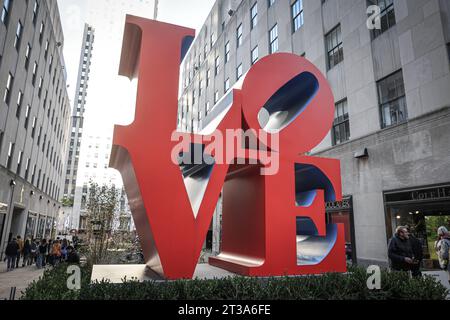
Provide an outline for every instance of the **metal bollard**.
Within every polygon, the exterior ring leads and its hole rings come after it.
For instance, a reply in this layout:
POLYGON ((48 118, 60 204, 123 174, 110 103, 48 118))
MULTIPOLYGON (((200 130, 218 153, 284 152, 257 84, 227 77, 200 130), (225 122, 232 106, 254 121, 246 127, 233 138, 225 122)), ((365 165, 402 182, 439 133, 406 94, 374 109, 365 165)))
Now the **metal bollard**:
POLYGON ((16 287, 11 287, 10 296, 9 300, 11 301, 15 300, 16 292, 16 287))

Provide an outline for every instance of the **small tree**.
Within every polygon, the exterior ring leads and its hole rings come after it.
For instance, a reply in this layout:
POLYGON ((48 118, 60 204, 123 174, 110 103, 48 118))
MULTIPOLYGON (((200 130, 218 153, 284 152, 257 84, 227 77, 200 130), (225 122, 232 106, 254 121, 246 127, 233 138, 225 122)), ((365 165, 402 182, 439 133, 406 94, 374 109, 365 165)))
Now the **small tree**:
POLYGON ((118 200, 118 192, 114 185, 107 185, 99 186, 98 184, 90 181, 89 196, 87 204, 88 218, 88 243, 89 247, 88 254, 88 262, 94 264, 101 263, 106 257, 111 235, 113 224, 115 218, 116 208, 118 200))

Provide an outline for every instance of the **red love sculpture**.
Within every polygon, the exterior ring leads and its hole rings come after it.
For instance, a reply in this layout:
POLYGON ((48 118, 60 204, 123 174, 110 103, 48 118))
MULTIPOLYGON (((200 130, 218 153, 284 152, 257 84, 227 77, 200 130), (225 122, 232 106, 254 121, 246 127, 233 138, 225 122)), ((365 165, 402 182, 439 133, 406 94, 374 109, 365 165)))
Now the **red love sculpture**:
POLYGON ((127 15, 119 74, 139 79, 137 95, 135 120, 130 126, 115 126, 111 166, 121 172, 134 220, 148 266, 167 279, 192 278, 219 197, 223 189, 223 234, 221 255, 210 259, 210 264, 244 275, 273 276, 346 271, 343 226, 325 224, 325 201, 341 200, 340 161, 303 156, 324 138, 332 125, 334 113, 334 100, 329 85, 319 70, 304 58, 285 53, 271 55, 262 59, 251 68, 240 85, 236 85, 216 107, 217 115, 212 114, 211 123, 217 122, 209 134, 197 135, 176 132, 178 103, 179 65, 194 35, 195 31, 177 26, 127 15), (228 147, 227 133, 231 130, 239 133, 243 129, 267 132, 268 140, 257 136, 264 150, 251 150, 244 145, 238 145, 235 156, 227 160, 244 160, 244 164, 218 161, 221 153, 211 146, 219 141, 219 145, 228 147), (190 164, 185 160, 194 155, 196 151, 212 159, 211 163, 190 164), (274 172, 268 173, 274 164, 262 160, 269 157, 277 159, 274 172), (173 160, 174 149, 180 157, 179 163, 173 160))

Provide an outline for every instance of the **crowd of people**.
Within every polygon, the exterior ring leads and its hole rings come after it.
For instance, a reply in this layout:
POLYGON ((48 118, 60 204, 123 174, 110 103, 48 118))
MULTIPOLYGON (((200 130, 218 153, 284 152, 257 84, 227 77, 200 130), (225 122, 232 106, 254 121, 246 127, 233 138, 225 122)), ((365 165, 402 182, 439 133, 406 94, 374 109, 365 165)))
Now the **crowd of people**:
MULTIPOLYGON (((402 271, 411 272, 413 277, 421 277, 421 265, 423 258, 423 246, 421 242, 412 235, 408 226, 400 226, 396 228, 395 234, 389 243, 388 250, 388 254, 392 269, 396 271, 402 271)), ((450 282, 450 267, 449 263, 450 247, 450 234, 447 228, 442 226, 437 229, 437 239, 434 246, 439 262, 440 267, 442 270, 446 270, 449 276, 449 284, 450 282)))
POLYGON ((15 269, 21 267, 31 266, 35 264, 38 269, 44 268, 49 265, 53 266, 57 266, 59 263, 66 262, 70 264, 79 264, 80 258, 73 245, 71 245, 69 240, 65 239, 61 240, 59 239, 46 241, 46 238, 40 241, 38 240, 27 239, 23 240, 20 235, 11 240, 7 246, 5 253, 5 261, 7 261, 7 272, 13 271, 15 269))

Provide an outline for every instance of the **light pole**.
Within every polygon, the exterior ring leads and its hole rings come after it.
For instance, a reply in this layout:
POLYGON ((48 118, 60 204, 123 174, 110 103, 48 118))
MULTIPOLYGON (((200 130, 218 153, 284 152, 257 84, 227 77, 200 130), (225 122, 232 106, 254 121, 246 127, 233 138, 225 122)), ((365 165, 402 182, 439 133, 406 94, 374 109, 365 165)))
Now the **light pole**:
POLYGON ((98 263, 97 259, 99 258, 98 256, 98 252, 97 243, 100 237, 101 237, 103 225, 102 227, 102 221, 98 220, 93 220, 91 221, 93 236, 94 234, 94 253, 95 261, 92 262, 97 263, 98 263))
POLYGON ((154 4, 154 15, 153 19, 156 20, 157 20, 159 7, 159 0, 153 0, 155 1, 154 4))

